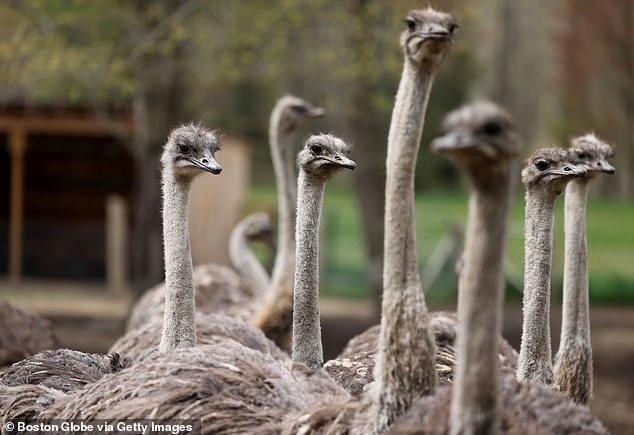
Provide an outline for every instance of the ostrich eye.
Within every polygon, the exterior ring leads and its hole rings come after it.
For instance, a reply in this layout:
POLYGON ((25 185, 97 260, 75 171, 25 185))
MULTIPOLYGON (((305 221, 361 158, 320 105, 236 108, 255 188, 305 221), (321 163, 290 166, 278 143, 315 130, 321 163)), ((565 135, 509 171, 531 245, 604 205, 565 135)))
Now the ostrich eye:
POLYGON ((536 168, 540 171, 544 171, 549 168, 549 165, 547 161, 543 159, 540 159, 536 161, 535 160, 534 164, 536 168))
POLYGON ((584 151, 578 150, 576 152, 577 159, 578 158, 582 160, 584 160, 587 158, 587 154, 584 151))
POLYGON ((416 21, 410 18, 406 18, 404 21, 409 31, 412 32, 416 30, 416 21))
POLYGON ((323 150, 321 146, 316 145, 312 145, 310 148, 311 153, 314 155, 321 155, 323 152, 323 150))
POLYGON ((502 131, 502 127, 500 123, 491 121, 492 122, 487 122, 483 127, 483 132, 488 135, 492 136, 497 135, 502 131))
POLYGON ((308 111, 306 107, 302 105, 294 105, 290 107, 293 111, 299 114, 304 114, 308 111))
POLYGON ((178 148, 180 152, 185 154, 189 153, 190 149, 191 148, 187 145, 183 143, 178 143, 178 148))

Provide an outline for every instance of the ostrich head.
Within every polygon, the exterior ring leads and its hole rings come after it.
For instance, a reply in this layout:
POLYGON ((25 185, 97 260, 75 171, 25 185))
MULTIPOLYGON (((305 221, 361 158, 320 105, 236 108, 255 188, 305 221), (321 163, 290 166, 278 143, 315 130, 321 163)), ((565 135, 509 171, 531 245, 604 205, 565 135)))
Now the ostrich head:
POLYGON ((487 182, 494 183, 498 181, 496 174, 507 176, 509 163, 515 159, 522 147, 522 142, 514 127, 512 119, 508 113, 498 105, 488 101, 477 101, 450 112, 443 120, 444 135, 433 140, 431 145, 433 152, 445 155, 454 161, 456 165, 467 171, 470 178, 477 183, 487 182))
POLYGON ((437 11, 429 7, 428 9, 410 11, 404 19, 406 28, 401 35, 400 41, 402 49, 409 60, 420 67, 426 67, 433 71, 440 65, 445 57, 448 53, 453 43, 452 35, 454 30, 458 27, 455 19, 452 15, 442 12, 437 11))
POLYGON ((266 213, 262 212, 254 213, 246 217, 243 221, 246 226, 245 229, 245 234, 248 240, 253 241, 259 241, 272 246, 275 244, 275 240, 272 221, 270 216, 266 213))
POLYGON ((192 124, 188 124, 176 128, 170 132, 161 159, 164 169, 170 170, 177 176, 192 179, 203 171, 211 172, 213 174, 219 174, 223 168, 215 161, 215 154, 220 148, 220 142, 215 132, 210 131, 199 125, 192 124))
POLYGON ((307 173, 318 178, 326 180, 333 176, 338 171, 344 168, 355 170, 357 164, 346 156, 351 148, 341 139, 328 134, 312 135, 306 142, 304 148, 299 152, 297 161, 300 168, 307 173))
POLYGON ((572 162, 576 165, 583 166, 588 172, 586 177, 593 177, 601 173, 614 174, 615 168, 606 160, 614 155, 612 147, 598 138, 593 134, 586 134, 586 135, 578 137, 572 139, 571 146, 569 150, 573 158, 572 162))
POLYGON ((314 106, 306 100, 290 95, 282 97, 277 101, 274 111, 279 111, 279 124, 282 132, 289 132, 296 129, 307 120, 324 116, 326 112, 323 108, 314 106))
POLYGON ((582 166, 573 165, 572 161, 576 158, 569 151, 558 148, 542 148, 534 152, 526 161, 526 166, 522 171, 522 182, 529 188, 546 188, 557 195, 561 193, 566 183, 575 177, 586 176, 587 170, 582 166))

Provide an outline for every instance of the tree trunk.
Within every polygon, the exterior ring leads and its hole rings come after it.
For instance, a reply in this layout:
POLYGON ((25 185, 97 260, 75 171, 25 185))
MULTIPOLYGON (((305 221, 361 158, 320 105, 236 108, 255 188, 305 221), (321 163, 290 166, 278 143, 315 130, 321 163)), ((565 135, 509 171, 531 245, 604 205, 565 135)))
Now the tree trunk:
MULTIPOLYGON (((135 186, 136 209, 134 215, 132 243, 132 278, 135 289, 140 292, 163 280, 163 256, 161 220, 160 169, 159 159, 162 147, 171 128, 183 121, 185 93, 184 78, 184 63, 185 41, 171 41, 169 50, 162 49, 158 45, 165 43, 171 34, 167 31, 165 36, 146 48, 138 56, 134 65, 134 73, 138 88, 133 100, 133 113, 135 125, 134 150, 137 180, 135 186)), ((171 15, 183 1, 177 0, 163 0, 154 3, 153 13, 150 17, 141 1, 134 4, 135 15, 133 35, 137 40, 155 29, 171 15)))
POLYGON ((372 96, 378 94, 377 77, 371 72, 379 70, 367 29, 376 27, 376 16, 370 10, 369 2, 365 0, 358 0, 351 3, 351 16, 356 18, 355 25, 348 26, 347 43, 351 47, 349 51, 353 57, 352 62, 360 73, 349 85, 351 114, 349 119, 349 129, 359 147, 357 152, 353 152, 353 157, 358 164, 354 177, 355 187, 359 196, 367 257, 367 269, 366 273, 374 301, 374 315, 379 318, 381 304, 384 226, 385 182, 385 146, 387 133, 381 129, 376 120, 379 116, 372 102, 372 96))

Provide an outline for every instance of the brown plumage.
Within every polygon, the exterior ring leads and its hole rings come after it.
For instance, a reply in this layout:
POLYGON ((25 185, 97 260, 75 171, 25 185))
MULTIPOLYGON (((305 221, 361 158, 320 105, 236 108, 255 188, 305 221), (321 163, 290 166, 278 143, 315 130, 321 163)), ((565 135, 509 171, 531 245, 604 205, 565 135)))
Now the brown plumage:
POLYGON ((101 378, 106 374, 118 372, 125 366, 117 353, 105 355, 88 353, 67 349, 58 349, 56 350, 46 350, 15 363, 0 375, 0 385, 11 386, 16 386, 28 384, 35 385, 43 385, 67 393, 78 389, 101 378))
MULTIPOLYGON (((352 394, 356 396, 363 392, 374 379, 374 371, 376 348, 380 325, 374 325, 362 333, 352 338, 340 354, 336 358, 325 363, 324 368, 336 382, 352 394)), ((450 385, 453 380, 453 374, 456 357, 454 344, 456 336, 457 320, 456 312, 429 312, 430 326, 434 335, 436 346, 436 357, 435 366, 439 377, 440 385, 450 385)), ((506 340, 501 339, 499 343, 499 359, 501 370, 505 373, 514 374, 517 366, 517 352, 506 340)))
MULTIPOLYGON (((226 339, 232 339, 251 349, 270 354, 275 358, 280 360, 289 359, 288 355, 282 351, 258 329, 234 318, 219 314, 205 314, 198 312, 195 319, 197 344, 214 344, 219 343, 226 339)), ((152 350, 158 347, 160 340, 162 319, 155 319, 144 324, 136 329, 130 331, 118 339, 110 348, 109 352, 116 352, 124 356, 132 362, 138 360, 152 350)))
MULTIPOLYGON (((254 291, 235 271, 228 267, 214 264, 208 264, 194 267, 193 278, 195 285, 195 297, 196 311, 202 313, 225 313, 236 315, 241 318, 248 318, 249 310, 238 312, 235 307, 244 307, 251 301, 254 295, 254 291)), ((126 330, 130 331, 140 327, 145 324, 158 320, 162 321, 165 297, 165 284, 161 283, 145 292, 132 308, 128 321, 126 330)))
MULTIPOLYGON (((607 430, 599 420, 594 417, 586 406, 576 404, 570 401, 562 394, 540 385, 519 382, 512 376, 503 376, 499 383, 499 400, 500 434, 530 435, 537 434, 608 434, 607 430)), ((451 388, 443 387, 433 396, 420 399, 394 426, 388 433, 394 435, 432 435, 449 434, 449 417, 451 394, 451 388)))
POLYGON ((50 321, 38 314, 0 299, 0 367, 12 364, 45 349, 54 349, 59 347, 59 341, 55 335, 50 321))
POLYGON ((319 400, 328 397, 348 397, 347 393, 341 389, 321 370, 313 371, 299 363, 289 367, 290 362, 281 362, 264 353, 249 349, 231 340, 227 340, 222 343, 185 349, 181 348, 162 354, 156 352, 149 355, 141 362, 115 375, 107 376, 85 388, 80 394, 54 404, 41 414, 41 418, 72 419, 130 419, 157 416, 167 419, 187 418, 201 419, 204 434, 267 433, 280 433, 283 417, 306 409, 319 400))
POLYGON ((66 400, 67 394, 59 390, 41 385, 32 385, 27 384, 23 385, 13 386, 0 385, 0 427, 4 427, 5 422, 18 420, 26 422, 32 421, 38 418, 41 412, 49 406, 59 400, 66 400))

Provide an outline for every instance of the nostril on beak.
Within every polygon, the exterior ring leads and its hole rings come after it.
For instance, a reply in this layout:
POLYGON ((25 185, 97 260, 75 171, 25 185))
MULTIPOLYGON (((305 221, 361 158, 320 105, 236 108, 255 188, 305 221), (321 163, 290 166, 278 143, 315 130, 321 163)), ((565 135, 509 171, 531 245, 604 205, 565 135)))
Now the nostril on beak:
POLYGON ((565 172, 566 171, 571 171, 571 168, 566 166, 566 167, 563 168, 565 172))
POLYGON ((210 164, 209 163, 207 159, 202 159, 202 163, 206 165, 210 164))

